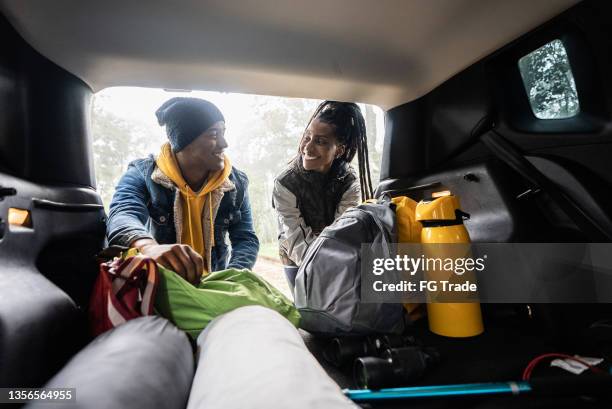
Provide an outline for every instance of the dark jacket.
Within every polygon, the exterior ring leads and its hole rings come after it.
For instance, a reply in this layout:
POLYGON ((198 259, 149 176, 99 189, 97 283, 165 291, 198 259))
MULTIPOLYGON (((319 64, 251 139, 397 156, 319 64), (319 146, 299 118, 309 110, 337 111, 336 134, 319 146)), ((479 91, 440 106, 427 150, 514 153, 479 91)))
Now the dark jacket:
POLYGON ((348 208, 359 204, 360 194, 359 182, 353 170, 348 164, 342 163, 332 167, 327 174, 304 170, 299 160, 295 161, 275 179, 273 194, 273 206, 277 213, 279 236, 278 235, 280 256, 284 265, 299 265, 309 246, 316 237, 325 227, 329 225, 348 208))
MULTIPOLYGON (((155 164, 155 159, 152 155, 144 159, 140 159, 132 162, 118 184, 110 206, 107 229, 109 243, 126 246, 139 238, 154 238, 159 244, 170 244, 177 243, 176 224, 183 221, 176 220, 174 211, 178 190, 167 182, 162 185, 158 180, 161 173, 155 164)), ((214 231, 215 245, 211 251, 211 271, 222 270, 226 268, 253 269, 259 248, 259 241, 254 231, 248 195, 248 179, 245 173, 233 168, 228 180, 234 185, 232 189, 223 193, 214 222, 214 231), (226 241, 228 237, 231 244, 231 249, 226 241)))

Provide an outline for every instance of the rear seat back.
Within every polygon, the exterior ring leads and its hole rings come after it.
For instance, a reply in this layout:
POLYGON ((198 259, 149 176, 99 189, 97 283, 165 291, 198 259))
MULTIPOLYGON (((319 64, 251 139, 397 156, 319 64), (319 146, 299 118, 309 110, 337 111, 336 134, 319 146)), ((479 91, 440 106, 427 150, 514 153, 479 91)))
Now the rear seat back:
POLYGON ((0 277, 0 385, 4 387, 39 386, 59 369, 65 360, 78 349, 81 339, 79 328, 81 316, 74 302, 64 293, 42 275, 16 263, 11 263, 3 260, 0 277))
POLYGON ((19 386, 40 386, 59 370, 64 363, 87 342, 85 312, 97 270, 94 256, 102 247, 105 232, 104 211, 98 194, 91 189, 76 187, 50 187, 0 173, 0 186, 14 189, 13 194, 0 199, 0 301, 0 387, 19 386), (8 215, 11 208, 29 211, 31 222, 26 225, 10 225, 8 215))

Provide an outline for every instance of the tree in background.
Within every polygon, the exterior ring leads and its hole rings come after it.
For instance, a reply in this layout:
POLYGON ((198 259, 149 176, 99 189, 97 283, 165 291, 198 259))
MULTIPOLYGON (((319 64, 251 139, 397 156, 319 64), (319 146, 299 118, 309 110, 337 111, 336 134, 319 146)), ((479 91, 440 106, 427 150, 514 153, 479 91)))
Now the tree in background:
POLYGON ((97 186, 98 191, 102 197, 104 204, 108 208, 115 186, 125 169, 125 165, 129 154, 128 150, 135 145, 131 142, 133 129, 130 123, 102 110, 98 107, 94 106, 93 110, 92 121, 93 147, 97 186))
POLYGON ((565 48, 560 40, 555 40, 530 53, 519 60, 519 67, 532 108, 536 116, 541 119, 557 119, 571 117, 578 113, 579 105, 576 87, 565 48))
POLYGON ((128 163, 135 159, 146 156, 151 151, 147 150, 151 144, 151 134, 145 125, 122 118, 103 109, 95 100, 92 109, 92 124, 93 148, 97 187, 107 211, 117 183, 122 175, 127 169, 128 163))
POLYGON ((239 168, 247 173, 250 181, 249 188, 255 228, 261 243, 272 243, 276 242, 278 232, 271 202, 273 183, 274 177, 281 172, 288 163, 297 153, 297 146, 308 120, 317 105, 318 101, 298 99, 291 99, 271 97, 254 97, 250 113, 254 119, 250 122, 252 126, 239 143, 240 149, 232 149, 232 160, 239 168))

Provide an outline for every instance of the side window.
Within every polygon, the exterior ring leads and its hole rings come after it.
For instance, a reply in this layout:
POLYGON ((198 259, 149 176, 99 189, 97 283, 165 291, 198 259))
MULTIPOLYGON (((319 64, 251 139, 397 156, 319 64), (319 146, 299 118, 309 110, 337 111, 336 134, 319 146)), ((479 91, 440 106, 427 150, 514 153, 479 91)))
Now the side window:
POLYGON ((561 40, 556 39, 520 58, 518 65, 530 104, 534 115, 539 119, 561 119, 573 117, 580 112, 579 101, 573 76, 565 48, 561 40))

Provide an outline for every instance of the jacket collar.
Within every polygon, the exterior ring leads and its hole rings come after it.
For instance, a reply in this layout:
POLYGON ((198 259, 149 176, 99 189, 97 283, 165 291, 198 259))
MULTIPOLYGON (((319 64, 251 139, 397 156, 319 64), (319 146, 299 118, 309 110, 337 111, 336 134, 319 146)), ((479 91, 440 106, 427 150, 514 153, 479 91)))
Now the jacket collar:
MULTIPOLYGON (((175 185, 167 175, 166 176, 156 164, 151 175, 151 180, 156 183, 168 189, 173 190, 178 188, 175 185)), ((235 189, 235 184, 228 178, 216 189, 223 193, 230 191, 235 189)))
POLYGON ((151 175, 151 180, 156 183, 168 189, 176 189, 176 187, 173 183, 168 176, 165 175, 157 165, 154 165, 154 169, 151 175))

